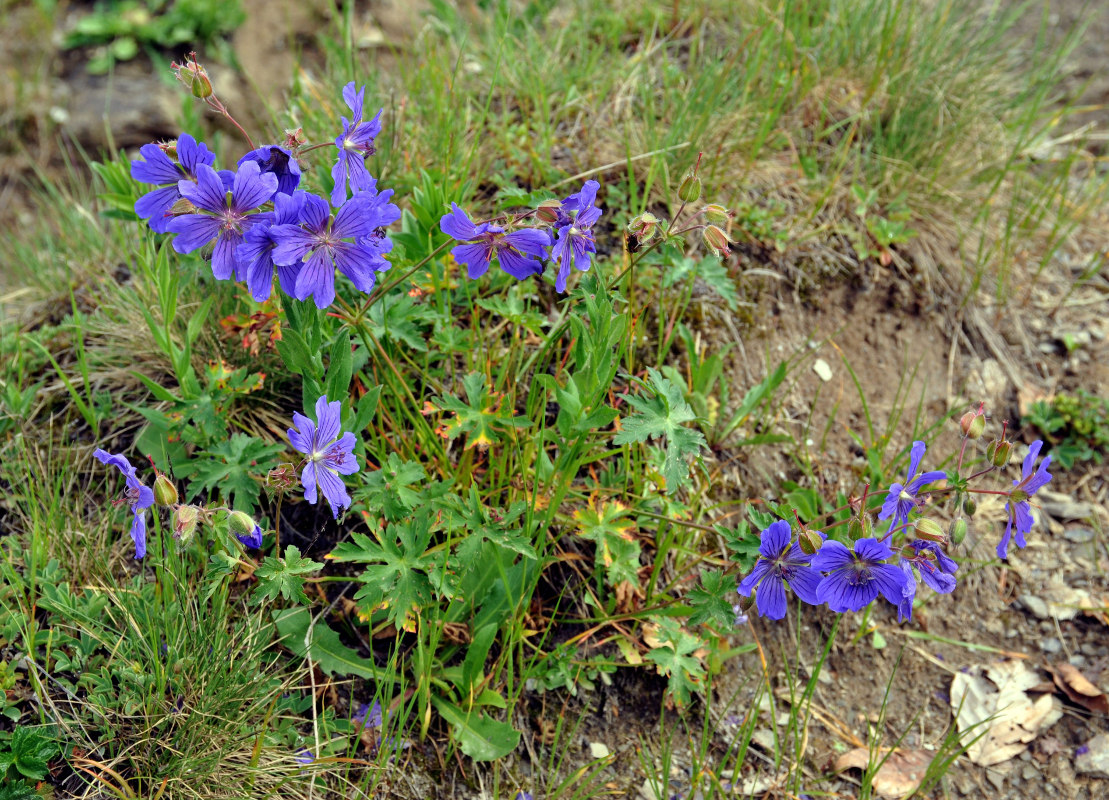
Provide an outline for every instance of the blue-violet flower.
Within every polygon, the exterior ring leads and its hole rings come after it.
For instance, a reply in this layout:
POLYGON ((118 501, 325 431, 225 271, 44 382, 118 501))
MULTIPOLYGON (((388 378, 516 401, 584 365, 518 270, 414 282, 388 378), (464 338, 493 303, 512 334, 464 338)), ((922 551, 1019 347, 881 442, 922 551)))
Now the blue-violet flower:
POLYGON ((581 191, 570 196, 563 202, 562 207, 568 218, 557 230, 557 238, 550 252, 550 261, 557 265, 556 288, 557 292, 565 292, 568 278, 572 267, 585 272, 590 268, 590 254, 595 253, 596 249, 592 228, 601 215, 601 210, 593 205, 599 185, 596 181, 590 180, 585 183, 581 191))
POLYGON ((913 443, 910 454, 910 460, 905 484, 897 483, 892 484, 878 516, 879 521, 892 517, 889 531, 901 524, 907 522, 909 514, 917 504, 917 496, 923 486, 933 481, 945 478, 946 472, 938 470, 918 474, 917 471, 926 450, 926 443, 918 440, 913 443))
POLYGON ((788 585, 799 598, 808 604, 818 604, 817 588, 821 580, 821 574, 810 566, 814 556, 803 552, 798 544, 791 544, 792 535, 789 523, 785 521, 777 521, 761 532, 760 557, 749 575, 739 583, 737 590, 740 595, 749 597, 756 588, 756 607, 760 615, 772 619, 783 619, 786 613, 786 586, 788 585))
POLYGON ((263 302, 268 299, 272 291, 272 279, 276 270, 281 290, 289 297, 295 296, 296 279, 302 265, 299 261, 289 265, 274 265, 273 252, 277 242, 273 234, 274 228, 281 225, 295 225, 300 222, 306 199, 306 192, 298 190, 291 195, 279 192, 273 197, 274 208, 272 225, 256 224, 244 233, 243 242, 236 250, 236 258, 246 266, 246 281, 252 297, 257 302, 263 302))
POLYGON ((161 187, 145 194, 136 201, 134 209, 138 216, 149 221, 150 226, 156 233, 165 233, 171 219, 170 212, 175 203, 181 199, 178 183, 182 180, 196 181, 199 165, 212 166, 216 156, 202 143, 198 143, 190 134, 182 133, 175 145, 177 162, 173 161, 159 145, 151 143, 142 146, 139 151, 144 160, 136 159, 131 162, 131 175, 135 180, 161 187))
POLYGON ((346 117, 342 117, 343 133, 334 140, 338 151, 338 158, 332 172, 334 184, 331 200, 333 206, 340 207, 347 197, 347 185, 349 181, 352 192, 373 191, 376 187, 376 181, 365 168, 364 158, 375 153, 374 140, 382 128, 380 120, 383 108, 369 122, 362 122, 365 86, 355 92, 355 82, 350 82, 343 88, 342 96, 353 114, 349 122, 346 117))
POLYGON ((996 551, 999 558, 1007 558, 1008 545, 1015 532, 1015 542, 1020 549, 1026 546, 1025 535, 1030 531, 1034 523, 1029 502, 1029 498, 1050 481, 1053 477, 1047 470, 1053 460, 1050 455, 1045 457, 1036 469, 1035 461, 1043 445, 1042 440, 1037 440, 1029 446, 1029 451, 1022 464, 1022 474, 1019 481, 1014 479, 1005 508, 1008 515, 1007 525, 996 551))
POLYGON ((241 167, 247 161, 258 163, 263 174, 270 173, 275 175, 278 179, 277 191, 282 193, 291 195, 299 185, 301 177, 301 169, 294 155, 288 149, 275 145, 267 145, 248 152, 236 164, 241 167))
POLYGON ((130 533, 135 545, 135 559, 142 559, 146 553, 146 535, 145 510, 151 507, 155 500, 153 491, 138 480, 135 469, 123 455, 113 455, 101 449, 96 449, 93 454, 101 463, 114 465, 123 473, 127 488, 124 497, 134 515, 130 533))
POLYGON ((925 540, 914 540, 902 550, 899 565, 906 579, 898 609, 898 622, 911 619, 913 602, 918 588, 916 573, 922 581, 938 593, 945 594, 954 591, 957 582, 954 574, 958 569, 958 564, 946 554, 937 542, 925 540))
POLYGON ((865 538, 855 541, 854 553, 841 543, 833 540, 827 541, 813 558, 811 565, 814 569, 828 572, 817 587, 816 594, 819 602, 826 603, 835 612, 856 611, 866 606, 880 594, 897 607, 902 603, 905 575, 899 567, 883 562, 892 556, 892 550, 886 542, 865 538))
POLYGON ((310 503, 315 504, 318 498, 317 487, 322 491, 336 518, 341 509, 349 507, 351 500, 339 475, 349 475, 358 471, 359 467, 352 451, 356 442, 354 435, 349 432, 340 435, 340 401, 328 402, 327 396, 320 396, 315 407, 318 424, 314 424, 309 418, 296 412, 292 415, 294 427, 287 430, 293 448, 307 456, 307 462, 300 476, 305 498, 310 503))
POLYGON ((528 228, 506 233, 502 227, 487 223, 475 224, 459 206, 452 202, 452 211, 441 218, 440 229, 454 240, 464 243, 452 248, 451 253, 456 261, 466 265, 469 279, 477 279, 488 270, 491 260, 496 257, 502 270, 519 280, 541 273, 543 268, 540 261, 545 255, 549 240, 548 235, 542 231, 528 228))

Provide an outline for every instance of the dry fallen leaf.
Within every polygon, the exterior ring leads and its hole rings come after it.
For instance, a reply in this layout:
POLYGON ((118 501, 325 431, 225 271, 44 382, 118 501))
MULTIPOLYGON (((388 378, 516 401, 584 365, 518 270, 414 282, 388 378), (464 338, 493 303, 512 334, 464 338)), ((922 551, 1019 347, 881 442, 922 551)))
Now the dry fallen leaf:
MULTIPOLYGON (((901 798, 907 796, 918 788, 926 773, 932 758, 932 754, 919 750, 894 750, 882 764, 872 778, 872 786, 880 796, 901 798)), ((871 753, 868 748, 856 748, 839 755, 834 762, 835 771, 839 772, 849 768, 856 768, 865 770, 870 762, 871 753)), ((889 752, 887 748, 882 748, 875 758, 880 761, 889 752)))
POLYGON ((972 762, 982 766, 991 766, 1009 760, 1025 750, 1030 742, 1042 731, 1054 724, 1062 715, 1061 702, 1052 694, 1045 694, 1034 700, 1027 694, 1028 690, 1038 687, 1041 682, 1037 672, 1021 661, 995 662, 983 668, 989 680, 980 673, 982 668, 954 675, 951 691, 951 702, 959 731, 969 740, 977 738, 966 752, 972 762))
POLYGON ((1063 662, 1048 668, 1052 673, 1056 686, 1072 701, 1095 713, 1104 714, 1109 714, 1109 698, 1091 682, 1075 667, 1069 663, 1063 662))

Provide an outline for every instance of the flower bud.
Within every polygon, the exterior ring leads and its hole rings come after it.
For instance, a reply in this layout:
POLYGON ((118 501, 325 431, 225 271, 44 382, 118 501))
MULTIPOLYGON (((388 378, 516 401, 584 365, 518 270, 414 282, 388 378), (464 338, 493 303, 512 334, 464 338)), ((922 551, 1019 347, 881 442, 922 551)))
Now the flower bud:
POLYGON ((939 524, 932 519, 922 518, 915 522, 914 531, 917 538, 929 541, 944 542, 946 538, 939 524))
POLYGON ((252 549, 261 549, 263 542, 263 533, 259 525, 255 525, 250 532, 243 534, 236 534, 237 540, 247 548, 252 549))
POLYGON ((153 491, 156 503, 160 506, 166 507, 174 505, 178 502, 179 498, 177 490, 173 483, 163 474, 159 473, 154 483, 153 491))
POLYGON ((819 551, 824 541, 818 532, 807 529, 802 529, 799 536, 798 544, 802 552, 807 555, 812 555, 819 551))
POLYGON ((270 470, 265 479, 265 484, 269 490, 280 492, 288 491, 299 481, 295 469, 292 464, 284 463, 270 470))
POLYGON ((234 511, 230 514, 228 522, 231 532, 237 535, 242 534, 251 534, 257 526, 253 519, 247 513, 240 511, 234 511))
POLYGON ((209 97, 214 93, 211 82, 205 70, 195 59, 195 53, 191 53, 185 60, 184 64, 171 63, 171 67, 176 78, 189 89, 193 96, 201 99, 209 97))
POLYGON ((702 185, 694 170, 690 170, 682 180, 677 191, 678 197, 684 202, 695 202, 700 198, 702 191, 702 185))
POLYGON ((284 147, 290 150, 294 150, 307 143, 307 139, 301 127, 293 129, 286 129, 284 133, 284 147))
POLYGON ((704 242, 709 249, 719 256, 723 256, 729 252, 728 245, 731 241, 722 229, 714 225, 709 225, 703 230, 702 237, 704 242))
POLYGON ((658 228, 660 220, 649 212, 645 212, 632 219, 628 226, 629 232, 636 237, 639 242, 647 242, 653 237, 658 228))
POLYGON ((918 553, 915 547, 911 544, 906 543, 901 548, 899 554, 900 559, 911 560, 917 557, 918 553))
POLYGON ((857 516, 852 517, 848 524, 848 536, 853 541, 864 538, 872 538, 873 530, 873 523, 869 514, 862 513, 857 516))
POLYGON ((979 439, 984 431, 985 423, 985 417, 973 411, 968 411, 962 417, 960 421, 960 426, 964 436, 970 439, 979 439))
POLYGON ((731 214, 726 208, 718 204, 708 204, 702 210, 702 212, 709 223, 720 226, 725 225, 730 221, 731 214))
POLYGON ((975 513, 977 508, 976 503, 973 499, 968 497, 964 501, 962 506, 965 513, 969 516, 973 516, 975 513))
POLYGON ((561 211, 561 203, 557 200, 544 200, 538 204, 535 215, 538 220, 545 224, 553 224, 558 221, 561 211))
POLYGON ((952 525, 950 533, 950 538, 953 545, 958 546, 965 540, 967 533, 967 523, 963 518, 958 518, 952 525))
POLYGON ((1012 443, 1005 440, 994 440, 987 448, 987 460, 993 465, 997 467, 1004 467, 1009 463, 1013 449, 1012 443))
POLYGON ((199 511, 195 506, 185 505, 179 507, 174 511, 172 519, 173 537, 182 543, 190 541, 197 527, 199 511))

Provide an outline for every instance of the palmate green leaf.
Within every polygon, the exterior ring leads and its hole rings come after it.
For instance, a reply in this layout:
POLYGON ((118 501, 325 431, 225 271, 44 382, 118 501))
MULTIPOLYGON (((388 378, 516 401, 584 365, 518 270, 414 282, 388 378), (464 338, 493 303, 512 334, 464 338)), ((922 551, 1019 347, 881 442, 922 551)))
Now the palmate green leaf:
POLYGON ((684 630, 673 619, 661 619, 658 638, 664 645, 650 650, 646 655, 647 659, 655 663, 658 673, 668 677, 670 690, 676 702, 680 705, 686 705, 690 702, 693 692, 700 691, 705 670, 700 660, 692 654, 703 645, 701 640, 684 630))
POLYGON ((719 570, 706 570, 701 573, 701 586, 688 592, 684 601, 694 609, 689 619, 689 624, 707 624, 722 630, 727 630, 735 626, 735 614, 731 601, 737 598, 735 577, 728 578, 719 570))
POLYGON ((627 507, 616 501, 602 503, 596 509, 592 506, 574 511, 574 517, 578 525, 578 535, 593 542, 596 546, 595 562, 598 567, 603 569, 606 581, 611 587, 626 581, 634 586, 639 587, 638 571, 641 548, 634 536, 635 526, 629 515, 627 507))
POLYGON ((422 488, 418 485, 425 480, 426 474, 423 467, 417 462, 403 460, 396 453, 390 453, 380 470, 366 473, 365 487, 356 493, 359 499, 371 514, 382 513, 389 522, 394 522, 408 515, 418 504, 423 494, 422 488))
POLYGON ((442 717, 452 725, 453 734, 463 753, 475 761, 491 761, 502 757, 515 750, 520 741, 521 734, 508 723, 496 721, 475 710, 467 713, 456 705, 436 695, 432 695, 431 700, 442 717))
MULTIPOLYGON (((733 529, 719 523, 713 526, 715 530, 723 539, 729 556, 738 563, 741 571, 746 573, 753 567, 759 556, 759 549, 761 542, 760 536, 752 532, 750 524, 745 520, 733 529)), ((768 514, 772 523, 776 519, 768 514)), ((768 527, 769 522, 761 528, 768 527)))
POLYGON ((427 351, 427 338, 425 328, 429 326, 434 313, 429 306, 417 303, 406 294, 392 296, 372 305, 368 315, 369 328, 374 337, 380 341, 390 340, 419 352, 427 351))
POLYGON ((718 295, 722 298, 730 310, 735 311, 738 307, 739 300, 734 281, 729 274, 727 268, 719 257, 709 256, 697 261, 684 256, 674 262, 673 266, 663 272, 663 286, 669 287, 681 282, 691 274, 702 280, 718 295))
POLYGON ((665 438, 666 446, 663 473, 667 492, 674 492, 689 475, 688 458, 697 455, 706 442, 700 430, 684 427, 684 423, 693 421, 697 418, 679 388, 653 368, 648 368, 648 377, 655 396, 646 398, 621 395, 636 412, 622 420, 622 429, 613 440, 617 445, 665 438))
POLYGON ((476 488, 471 486, 467 503, 456 495, 447 495, 438 505, 445 512, 444 521, 450 526, 460 522, 469 535, 463 535, 455 551, 455 556, 462 566, 468 569, 473 567, 482 550, 483 542, 489 541, 501 548, 534 560, 538 559, 538 555, 525 531, 517 525, 526 508, 526 504, 521 501, 513 504, 507 511, 486 506, 481 500, 476 488))
POLYGON ((255 476, 264 474, 277 465, 276 455, 286 448, 280 444, 267 445, 259 439, 242 433, 236 433, 230 439, 219 444, 178 467, 178 474, 189 478, 188 500, 195 498, 200 492, 217 490, 236 509, 250 511, 258 504, 261 487, 255 476))
POLYGON ((323 564, 302 557, 298 548, 291 545, 286 548, 285 558, 266 557, 253 575, 260 580, 254 594, 256 601, 260 602, 266 599, 275 599, 280 595, 288 601, 304 604, 308 604, 308 599, 303 590, 305 580, 302 576, 322 569, 323 564))
POLYGON ((418 518, 390 524, 376 542, 363 533, 352 532, 351 541, 342 543, 332 550, 328 557, 338 561, 361 563, 369 565, 357 579, 364 584, 355 596, 355 600, 367 607, 368 612, 383 606, 387 611, 387 619, 400 629, 414 631, 416 612, 433 601, 432 573, 438 573, 444 557, 442 552, 428 553, 432 532, 430 515, 422 515, 418 518))
POLYGON ((445 430, 449 438, 453 439, 464 434, 467 438, 466 449, 476 446, 484 448, 500 441, 499 433, 511 428, 521 428, 530 424, 526 418, 513 416, 511 408, 502 408, 503 395, 489 390, 484 377, 481 373, 474 372, 467 375, 462 381, 466 396, 465 402, 450 395, 437 398, 436 403, 440 409, 454 413, 455 417, 446 423, 445 430))

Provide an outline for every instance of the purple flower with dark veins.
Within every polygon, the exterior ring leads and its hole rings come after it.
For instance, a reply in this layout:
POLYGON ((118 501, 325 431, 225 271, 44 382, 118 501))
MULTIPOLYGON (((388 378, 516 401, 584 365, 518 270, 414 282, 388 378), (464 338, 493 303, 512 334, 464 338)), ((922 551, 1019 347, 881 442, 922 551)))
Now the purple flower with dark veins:
POLYGON ((792 536, 789 522, 778 520, 761 532, 760 557, 749 575, 740 582, 737 589, 739 594, 748 597, 757 588, 755 606, 761 616, 776 620, 784 618, 787 608, 785 590, 787 586, 803 601, 810 604, 818 604, 817 589, 821 579, 820 573, 810 566, 814 556, 803 552, 797 543, 791 544, 792 536))
POLYGON ((383 108, 368 122, 362 122, 365 86, 355 92, 355 82, 350 82, 343 89, 343 99, 351 110, 352 118, 348 121, 346 117, 342 117, 343 133, 334 140, 338 151, 338 158, 332 172, 334 184, 331 200, 332 206, 339 207, 346 201, 348 180, 352 193, 376 189, 376 181, 369 173, 364 162, 366 157, 375 153, 374 140, 382 128, 380 120, 383 108))
POLYGON ((300 476, 305 498, 310 503, 315 504, 318 498, 317 487, 321 490, 337 519, 340 510, 350 506, 351 500, 339 475, 349 475, 358 471, 359 467, 352 451, 356 442, 354 435, 349 432, 340 435, 340 401, 328 402, 327 396, 320 396, 315 407, 318 424, 294 411, 293 418, 294 427, 288 430, 289 441, 296 450, 306 455, 307 461, 300 476))
POLYGON ((252 549, 261 549, 263 542, 263 532, 259 525, 255 524, 253 529, 250 533, 244 534, 236 534, 237 540, 247 548, 252 549))
POLYGON ((258 163, 263 174, 268 173, 274 174, 278 179, 277 191, 291 196, 297 188, 301 178, 301 169, 294 155, 288 149, 275 145, 267 145, 251 151, 246 154, 239 160, 237 165, 241 167, 247 161, 258 163))
POLYGON ((167 231, 178 234, 172 245, 178 253, 189 253, 213 241, 212 267, 213 275, 220 280, 229 279, 233 274, 241 281, 245 276, 247 265, 236 257, 236 250, 243 241, 243 234, 251 227, 260 222, 269 222, 273 216, 267 212, 257 212, 258 208, 271 199, 276 191, 278 180, 275 175, 268 173, 262 174, 257 162, 249 161, 241 166, 235 175, 231 189, 227 190, 220 176, 210 166, 202 165, 198 168, 198 181, 194 184, 188 181, 180 181, 178 187, 183 197, 191 202, 201 213, 187 214, 173 218, 167 226, 167 231))
POLYGON ((892 484, 878 516, 879 521, 892 517, 889 531, 908 521, 909 514, 917 504, 917 496, 924 485, 946 477, 946 472, 938 470, 918 474, 917 470, 926 451, 925 441, 914 441, 910 454, 910 460, 905 484, 897 483, 892 484))
POLYGON ((135 559, 142 559, 146 553, 146 535, 145 510, 151 507, 155 500, 153 491, 138 480, 135 469, 123 455, 113 455, 101 449, 96 449, 93 454, 101 463, 115 465, 125 476, 126 489, 123 501, 129 505, 134 516, 130 532, 135 545, 135 559))
POLYGON ((279 192, 273 197, 274 207, 272 225, 256 224, 245 232, 242 243, 235 252, 239 261, 246 264, 246 281, 252 297, 257 302, 263 302, 268 299, 272 291, 272 279, 276 270, 281 290, 289 297, 295 296, 296 279, 301 267, 301 262, 285 265, 276 265, 273 260, 273 251, 277 244, 272 230, 279 225, 294 225, 299 222, 305 205, 306 195, 305 191, 297 191, 290 195, 279 192))
POLYGON ((854 552, 841 543, 833 540, 827 541, 812 559, 811 566, 815 569, 829 572, 821 581, 816 591, 818 602, 827 603, 830 609, 837 612, 856 611, 871 603, 880 593, 892 604, 901 606, 906 576, 898 566, 884 563, 893 553, 887 542, 865 538, 855 541, 854 552))
POLYGON ((451 253, 456 261, 467 266, 468 278, 477 279, 487 271, 492 260, 496 258, 502 270, 518 280, 522 280, 542 272, 543 267, 540 260, 544 258, 549 241, 549 235, 537 229, 528 228, 506 233, 503 227, 487 223, 475 224, 459 206, 452 202, 452 211, 441 218, 440 225, 441 230, 456 241, 463 242, 452 249, 451 253))
POLYGON ((377 230, 395 218, 393 212, 397 207, 388 201, 392 194, 391 190, 380 193, 362 192, 353 196, 333 215, 326 200, 311 194, 307 194, 299 225, 286 224, 272 226, 271 234, 276 244, 272 253, 272 261, 279 266, 291 266, 303 262, 296 279, 294 296, 303 301, 311 295, 318 308, 326 308, 335 300, 335 269, 343 272, 361 292, 371 292, 376 282, 376 272, 387 270, 390 266, 383 254, 384 250, 370 241, 377 230))
POLYGON ((954 574, 958 569, 958 564, 946 554, 937 542, 925 540, 915 540, 902 548, 899 564, 906 581, 902 591, 902 598, 898 608, 898 622, 911 620, 913 602, 917 589, 917 573, 924 583, 938 593, 944 594, 952 592, 956 586, 956 579, 954 574))
POLYGON ((136 201, 134 209, 138 216, 149 221, 150 227, 156 232, 164 234, 171 219, 170 211, 180 198, 179 182, 183 180, 195 181, 199 165, 212 166, 216 157, 203 143, 199 143, 189 134, 183 133, 176 142, 175 149, 177 161, 173 161, 159 145, 153 143, 144 145, 139 150, 144 160, 136 159, 131 162, 131 176, 138 181, 160 187, 145 194, 136 201))
POLYGON ((1029 499, 1053 477, 1047 470, 1053 458, 1047 455, 1036 469, 1035 461, 1043 445, 1042 440, 1037 440, 1029 446, 1029 451, 1022 464, 1022 474, 1019 481, 1014 479, 1013 487, 1008 496, 1008 501, 1005 506, 1008 516, 1007 526, 996 551, 999 558, 1007 558, 1008 545, 1015 532, 1015 542, 1020 549, 1026 546, 1025 534, 1029 532, 1034 524, 1029 499))
POLYGON ((581 191, 570 196, 561 205, 566 217, 565 221, 561 218, 556 222, 557 236, 550 253, 550 261, 557 265, 556 288, 557 292, 565 292, 568 278, 573 267, 583 272, 589 270, 591 254, 597 253, 592 228, 601 215, 601 210, 593 205, 599 185, 596 181, 590 180, 585 183, 581 191))

